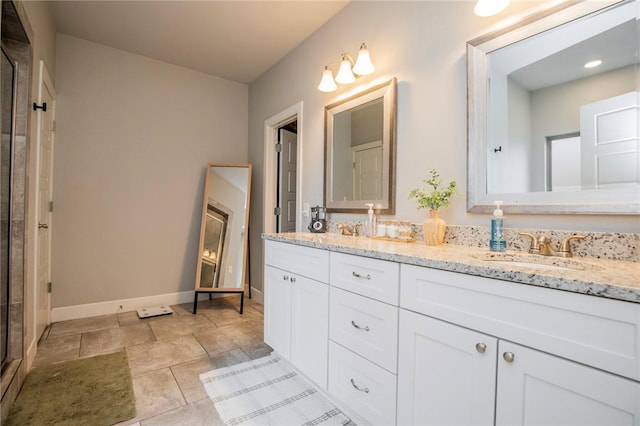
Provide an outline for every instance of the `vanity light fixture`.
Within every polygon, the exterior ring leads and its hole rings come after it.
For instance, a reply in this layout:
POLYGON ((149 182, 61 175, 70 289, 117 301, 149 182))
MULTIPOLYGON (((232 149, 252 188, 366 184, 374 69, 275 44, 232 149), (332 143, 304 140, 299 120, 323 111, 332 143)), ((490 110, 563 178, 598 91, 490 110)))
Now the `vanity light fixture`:
POLYGON ((474 9, 474 12, 477 16, 486 17, 495 15, 503 11, 510 4, 510 0, 478 0, 478 1, 474 9))
POLYGON ((594 61, 590 61, 584 64, 584 68, 594 68, 602 64, 602 61, 600 60, 592 60, 594 61))
POLYGON ((337 90, 336 82, 342 84, 349 84, 355 81, 358 76, 368 75, 374 72, 375 68, 371 60, 369 51, 364 43, 362 43, 355 62, 349 53, 342 53, 339 65, 339 69, 334 81, 333 74, 330 67, 334 65, 338 65, 338 63, 333 63, 325 66, 321 80, 318 86, 318 90, 325 92, 332 92, 337 90))

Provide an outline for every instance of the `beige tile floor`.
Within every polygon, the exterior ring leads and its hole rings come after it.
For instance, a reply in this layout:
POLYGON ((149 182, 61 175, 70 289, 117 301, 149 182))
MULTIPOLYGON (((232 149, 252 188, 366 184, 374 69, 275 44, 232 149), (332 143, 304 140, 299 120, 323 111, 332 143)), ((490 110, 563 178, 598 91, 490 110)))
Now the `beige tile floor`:
POLYGON ((245 297, 244 314, 238 313, 239 297, 234 296, 199 302, 197 314, 191 315, 192 304, 171 306, 175 314, 141 320, 135 311, 53 323, 40 341, 35 362, 36 367, 106 353, 125 350, 128 356, 136 399, 137 417, 121 424, 138 426, 159 425, 218 425, 222 423, 213 405, 208 398, 199 379, 199 374, 218 368, 265 356, 271 352, 271 348, 263 342, 263 306, 245 297))

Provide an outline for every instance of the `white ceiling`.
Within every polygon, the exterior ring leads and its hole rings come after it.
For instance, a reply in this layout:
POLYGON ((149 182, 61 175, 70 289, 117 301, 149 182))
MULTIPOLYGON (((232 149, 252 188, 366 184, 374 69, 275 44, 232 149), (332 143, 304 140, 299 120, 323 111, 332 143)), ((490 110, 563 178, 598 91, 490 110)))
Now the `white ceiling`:
POLYGON ((104 1, 87 0, 83 1, 54 1, 50 3, 57 31, 69 35, 239 82, 248 84, 254 81, 343 8, 349 1, 195 1, 191 0, 173 1, 104 1))

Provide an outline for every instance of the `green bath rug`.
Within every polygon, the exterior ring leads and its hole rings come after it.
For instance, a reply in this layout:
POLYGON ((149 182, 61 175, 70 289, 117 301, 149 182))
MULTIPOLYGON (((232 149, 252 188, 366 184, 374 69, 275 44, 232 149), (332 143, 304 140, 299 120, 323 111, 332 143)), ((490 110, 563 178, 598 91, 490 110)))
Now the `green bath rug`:
POLYGON ((28 375, 21 391, 11 410, 5 426, 42 425, 111 425, 133 418, 136 414, 134 393, 126 353, 122 351, 116 353, 71 361, 34 369, 28 375))

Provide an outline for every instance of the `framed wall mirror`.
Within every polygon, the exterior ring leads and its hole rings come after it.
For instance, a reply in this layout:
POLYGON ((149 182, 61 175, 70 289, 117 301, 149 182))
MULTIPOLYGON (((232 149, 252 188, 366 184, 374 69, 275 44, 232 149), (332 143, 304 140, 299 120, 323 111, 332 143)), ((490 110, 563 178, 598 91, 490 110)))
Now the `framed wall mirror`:
POLYGON ((207 165, 198 254, 195 288, 196 292, 193 313, 196 313, 198 297, 199 293, 239 293, 241 297, 240 314, 243 306, 247 266, 250 187, 252 169, 250 164, 225 164, 211 163, 207 165))
POLYGON ((395 161, 396 127, 396 78, 358 94, 325 107, 325 181, 324 202, 327 212, 358 213, 366 213, 365 203, 373 203, 378 214, 395 214, 395 161))
POLYGON ((566 2, 527 18, 511 27, 467 42, 468 87, 468 211, 490 213, 494 199, 503 200, 506 212, 519 213, 634 214, 640 214, 640 104, 638 55, 640 35, 638 0, 592 2, 566 2))

